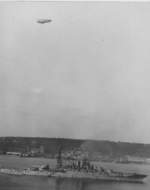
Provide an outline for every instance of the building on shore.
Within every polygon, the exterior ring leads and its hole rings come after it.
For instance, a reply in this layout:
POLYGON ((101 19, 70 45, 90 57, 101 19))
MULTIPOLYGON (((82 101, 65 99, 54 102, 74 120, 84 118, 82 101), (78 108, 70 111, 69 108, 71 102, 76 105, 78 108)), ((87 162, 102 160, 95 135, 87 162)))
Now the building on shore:
POLYGON ((22 154, 19 152, 6 152, 7 156, 8 155, 20 156, 22 154))

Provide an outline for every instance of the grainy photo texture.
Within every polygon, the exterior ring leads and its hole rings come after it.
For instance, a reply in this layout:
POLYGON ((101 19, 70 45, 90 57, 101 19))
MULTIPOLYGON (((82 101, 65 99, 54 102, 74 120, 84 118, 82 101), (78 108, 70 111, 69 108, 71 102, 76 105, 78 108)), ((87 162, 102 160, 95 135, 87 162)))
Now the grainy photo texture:
POLYGON ((150 185, 150 68, 150 2, 133 2, 61 2, 0 2, 0 189, 5 190, 97 190, 150 190, 150 185))

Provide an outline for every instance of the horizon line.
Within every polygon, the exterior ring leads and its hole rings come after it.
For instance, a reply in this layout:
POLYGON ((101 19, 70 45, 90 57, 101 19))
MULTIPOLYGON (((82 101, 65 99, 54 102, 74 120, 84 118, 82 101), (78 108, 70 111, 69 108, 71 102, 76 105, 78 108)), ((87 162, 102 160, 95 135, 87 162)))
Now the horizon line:
POLYGON ((109 142, 122 143, 138 144, 150 145, 150 141, 149 143, 147 142, 148 143, 142 142, 137 142, 125 141, 117 140, 119 141, 115 140, 101 139, 94 139, 88 138, 90 139, 86 138, 77 138, 73 137, 75 138, 71 137, 50 137, 36 136, 11 136, 7 135, 9 136, 0 136, 0 138, 38 138, 53 139, 67 139, 74 140, 89 141, 105 141, 109 142))

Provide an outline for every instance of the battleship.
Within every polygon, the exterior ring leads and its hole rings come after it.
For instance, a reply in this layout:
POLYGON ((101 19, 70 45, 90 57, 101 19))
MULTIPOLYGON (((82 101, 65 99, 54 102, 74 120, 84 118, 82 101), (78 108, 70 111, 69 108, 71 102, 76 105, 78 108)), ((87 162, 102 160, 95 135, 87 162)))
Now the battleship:
POLYGON ((29 168, 22 170, 3 168, 0 169, 0 174, 5 174, 23 176, 21 175, 36 176, 44 176, 54 178, 67 178, 85 180, 109 181, 117 182, 130 182, 143 183, 145 178, 148 176, 146 174, 132 173, 128 173, 117 171, 115 171, 111 169, 106 169, 101 166, 100 167, 96 166, 87 159, 89 158, 85 158, 81 160, 70 160, 64 163, 64 160, 62 159, 61 152, 61 148, 58 153, 56 167, 52 168, 47 164, 48 165, 37 166, 33 166, 29 168))

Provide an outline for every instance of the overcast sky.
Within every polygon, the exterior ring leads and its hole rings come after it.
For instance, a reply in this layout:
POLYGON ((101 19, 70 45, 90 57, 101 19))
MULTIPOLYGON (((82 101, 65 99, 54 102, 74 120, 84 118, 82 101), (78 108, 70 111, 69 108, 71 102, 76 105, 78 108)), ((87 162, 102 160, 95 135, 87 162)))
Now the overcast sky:
POLYGON ((75 3, 68 2, 42 3, 38 2, 28 3, 1 3, 0 4, 0 136, 31 136, 54 137, 86 138, 91 139, 103 139, 119 141, 142 142, 150 143, 150 3, 75 3), (42 24, 38 24, 36 20, 42 18, 52 19, 52 23, 42 24))

